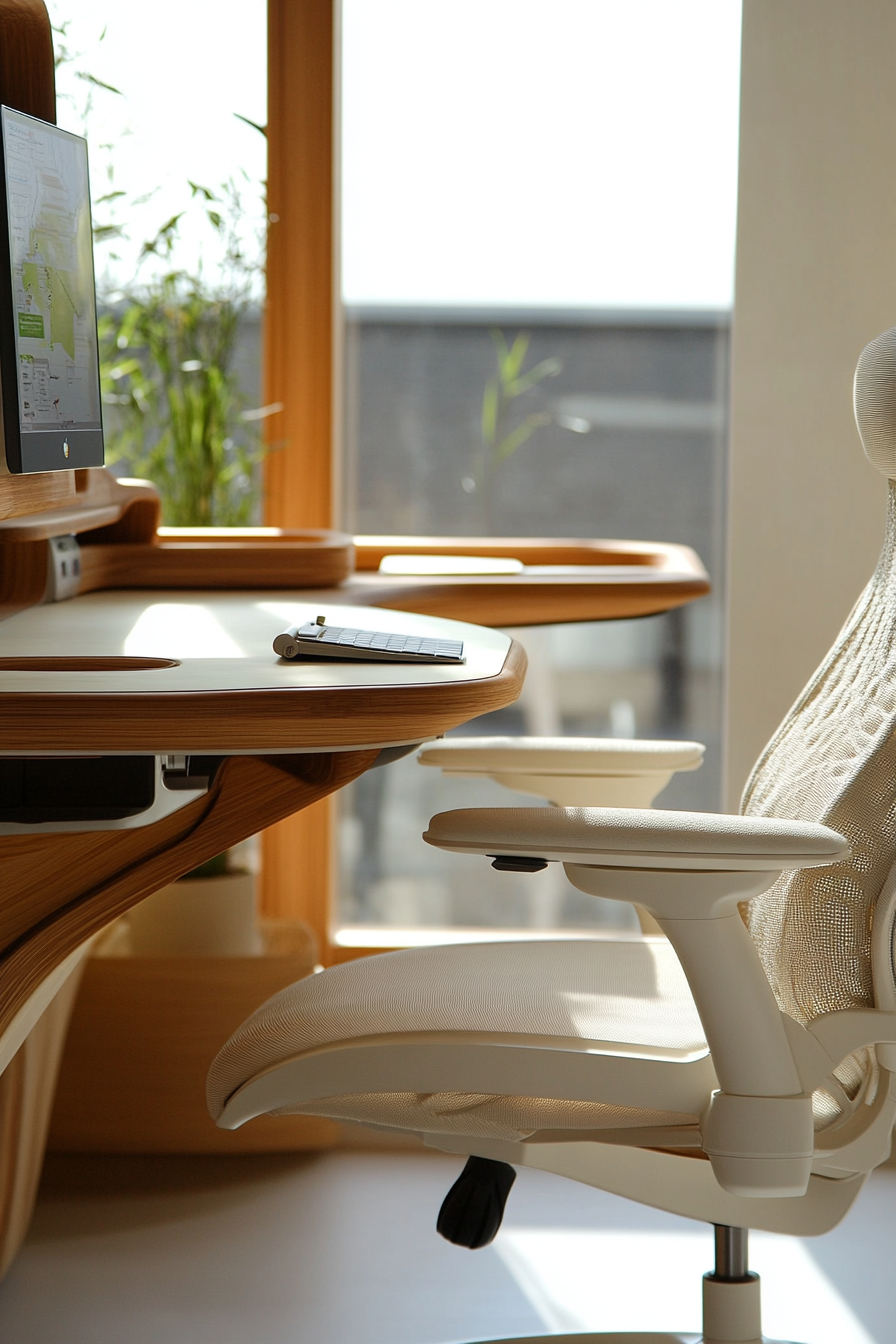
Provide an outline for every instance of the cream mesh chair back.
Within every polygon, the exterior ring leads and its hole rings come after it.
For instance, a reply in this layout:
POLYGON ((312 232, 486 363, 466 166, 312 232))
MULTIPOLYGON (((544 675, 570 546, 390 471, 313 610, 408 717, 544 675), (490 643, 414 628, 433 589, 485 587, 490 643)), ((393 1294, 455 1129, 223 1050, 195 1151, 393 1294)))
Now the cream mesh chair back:
MULTIPOLYGON (((747 784, 741 807, 745 814, 822 822, 847 837, 853 857, 837 866, 784 873, 770 889, 748 903, 744 915, 781 1008, 804 1025, 827 1012, 856 1007, 896 1007, 892 955, 894 908, 890 892, 896 854, 896 511, 896 332, 893 328, 865 347, 857 366, 854 394, 856 421, 868 459, 890 480, 886 536, 877 569, 849 616, 832 649, 764 751, 747 784)), ((828 1101, 831 1121, 865 1094, 874 1077, 874 1053, 865 1051, 837 1071, 848 1097, 828 1101)))

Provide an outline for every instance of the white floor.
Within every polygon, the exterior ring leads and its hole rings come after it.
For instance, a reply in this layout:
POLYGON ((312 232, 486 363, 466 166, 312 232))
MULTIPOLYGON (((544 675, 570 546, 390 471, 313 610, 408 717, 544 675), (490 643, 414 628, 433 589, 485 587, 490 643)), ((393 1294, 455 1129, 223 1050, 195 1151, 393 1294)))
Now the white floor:
MULTIPOLYGON (((438 1206, 461 1166, 460 1160, 430 1155, 340 1152, 321 1156, 217 1159, 51 1158, 31 1232, 21 1255, 0 1288, 0 1339, 11 1344, 419 1344, 587 1329, 698 1329, 700 1276, 711 1260, 710 1234, 691 1224, 540 1173, 522 1172, 511 1194, 504 1228, 492 1248, 472 1253, 446 1245, 433 1230, 438 1206)), ((877 1173, 844 1224, 825 1239, 804 1242, 755 1237, 753 1262, 763 1274, 766 1333, 799 1338, 805 1344, 892 1344, 896 1337, 896 1171, 877 1173)))

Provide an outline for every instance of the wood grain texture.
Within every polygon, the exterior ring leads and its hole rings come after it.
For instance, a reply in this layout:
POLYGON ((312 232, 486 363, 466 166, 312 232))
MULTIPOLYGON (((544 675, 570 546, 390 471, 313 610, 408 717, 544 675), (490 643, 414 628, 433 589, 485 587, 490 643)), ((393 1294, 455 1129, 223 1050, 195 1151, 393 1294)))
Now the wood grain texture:
MULTIPOLYGON (((57 998, 0 1078, 0 1276, 5 1272, 18 1250, 29 1223, 43 1159, 43 1151, 58 1062, 73 990, 66 989, 57 998)), ((55 66, 49 18, 43 0, 0 0, 0 102, 53 123, 56 119, 55 66)), ((46 580, 46 553, 36 557, 32 549, 0 545, 0 618, 40 600, 46 580)), ((71 473, 12 478, 0 460, 0 519, 67 502, 76 492, 71 473)))
POLYGON ((500 576, 392 576, 375 573, 354 574, 330 599, 334 603, 361 604, 473 622, 491 627, 541 625, 568 622, 616 620, 647 616, 687 604, 711 591, 708 578, 656 574, 646 566, 630 578, 540 577, 523 574, 500 576))
POLYGON ((388 537, 356 536, 355 541, 356 572, 336 599, 471 621, 493 626, 624 619, 654 614, 692 602, 710 591, 711 585, 702 562, 690 547, 666 543, 595 539, 525 538, 388 537), (519 559, 526 566, 566 566, 590 568, 591 574, 543 575, 525 573, 503 576, 392 576, 377 573, 381 560, 387 554, 441 556, 476 556, 519 559))
POLYGON ((0 103, 52 123, 56 123, 55 67, 50 20, 43 0, 0 0, 0 103))
MULTIPOLYGON (((40 603, 46 592, 48 577, 48 556, 46 542, 21 542, 5 543, 0 539, 0 620, 40 603)), ((0 487, 5 478, 0 477, 0 487)))
POLYGON ((69 1023, 83 968, 79 967, 47 1008, 0 1078, 0 1278, 5 1273, 24 1239, 32 1213, 41 1171, 55 1088, 69 1023))
POLYGON ((376 570, 385 555, 472 556, 518 559, 527 565, 557 565, 646 566, 659 572, 676 571, 706 578, 706 572, 691 547, 661 542, 601 539, 405 536, 379 536, 359 535, 354 538, 356 553, 356 569, 360 572, 376 570))
MULTIPOLYGON (((6 472, 4 463, 0 460, 0 524, 9 519, 39 515, 42 511, 59 510, 64 513, 73 507, 76 500, 75 485, 72 472, 44 473, 33 475, 11 475, 6 472)), ((43 536, 58 534, 52 531, 43 536)))
POLYGON ((197 957, 95 957, 88 960, 71 1024, 50 1127, 48 1147, 56 1151, 139 1153, 224 1153, 289 1151, 333 1146, 338 1128, 330 1121, 308 1117, 266 1117, 237 1131, 222 1131, 213 1124, 205 1104, 205 1078, 212 1059, 231 1034, 264 1000, 313 971, 314 957, 309 943, 302 953, 235 958, 197 957))
POLYGON ((74 656, 61 654, 57 656, 42 656, 0 657, 0 671, 25 672, 49 672, 136 671, 172 668, 179 665, 175 659, 129 656, 74 656))
POLYGON ((150 482, 116 480, 104 467, 30 476, 0 475, 0 543, 37 542, 59 535, 96 531, 95 540, 108 536, 109 540, 150 541, 155 534, 160 514, 158 495, 150 482), (116 529, 105 534, 98 529, 116 529))
POLYGON ((324 967, 332 964, 333 945, 331 939, 336 873, 336 854, 335 839, 337 802, 335 796, 329 796, 267 828, 262 838, 263 860, 259 886, 259 906, 262 914, 272 919, 302 918, 311 926, 317 936, 319 958, 324 967), (296 855, 301 855, 301 864, 296 862, 296 855))
POLYGON ((278 538, 254 538, 240 535, 237 528, 229 538, 220 529, 206 539, 194 533, 189 540, 163 535, 150 544, 94 544, 92 535, 82 539, 82 573, 80 593, 115 588, 220 589, 240 590, 266 588, 325 588, 341 584, 353 571, 352 539, 341 533, 317 531, 303 536, 299 531, 283 532, 278 538))
POLYGON ((282 404, 283 410, 264 419, 267 441, 274 450, 265 458, 266 522, 289 527, 331 527, 334 508, 332 451, 334 290, 333 246, 333 0, 268 0, 268 207, 270 212, 264 338, 265 351, 264 396, 266 405, 282 404))
POLYGON ((221 765, 209 794, 161 821, 145 828, 112 832, 0 837, 0 862, 4 875, 4 898, 0 912, 0 1037, 43 980, 74 950, 146 896, 239 841, 337 789, 367 769, 377 757, 374 750, 321 755, 229 758, 221 765))
POLYGON ((355 747, 359 744, 416 741, 438 735, 478 715, 505 706, 517 698, 522 687, 526 661, 521 645, 513 642, 499 674, 474 680, 398 684, 280 687, 255 690, 129 692, 124 689, 65 694, 8 691, 0 695, 0 736, 6 752, 104 752, 154 753, 184 751, 213 753, 279 751, 286 742, 295 750, 323 750, 355 747))

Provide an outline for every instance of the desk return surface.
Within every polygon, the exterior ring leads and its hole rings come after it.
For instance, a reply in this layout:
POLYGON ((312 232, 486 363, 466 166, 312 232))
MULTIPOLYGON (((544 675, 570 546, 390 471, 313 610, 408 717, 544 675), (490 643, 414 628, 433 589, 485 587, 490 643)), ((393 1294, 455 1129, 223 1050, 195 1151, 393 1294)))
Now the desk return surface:
POLYGON ((288 753, 394 745, 421 740, 514 699, 522 683, 526 657, 518 645, 499 632, 466 623, 378 608, 338 606, 339 623, 464 641, 465 664, 428 666, 280 660, 272 651, 272 640, 282 629, 329 614, 325 595, 239 592, 116 591, 96 592, 61 603, 34 607, 0 623, 0 751, 4 754, 84 752, 288 753))

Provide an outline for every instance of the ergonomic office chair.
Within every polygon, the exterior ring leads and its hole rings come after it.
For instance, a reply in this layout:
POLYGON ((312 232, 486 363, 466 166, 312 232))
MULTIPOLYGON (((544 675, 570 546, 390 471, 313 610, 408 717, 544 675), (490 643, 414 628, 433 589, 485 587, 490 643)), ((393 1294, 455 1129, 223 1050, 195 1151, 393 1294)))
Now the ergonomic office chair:
MULTIPOLYGON (((426 840, 447 850, 496 856, 497 865, 525 870, 558 860, 579 890, 646 905, 669 939, 433 947, 391 953, 341 966, 292 986, 261 1007, 222 1048, 209 1073, 208 1104, 219 1125, 232 1128, 263 1112, 324 1114, 420 1134, 430 1145, 474 1158, 442 1208, 447 1232, 468 1245, 489 1240, 513 1175, 504 1164, 539 1167, 716 1226, 716 1269, 704 1279, 704 1340, 744 1342, 760 1338, 759 1283, 746 1269, 746 1228, 815 1235, 837 1225, 870 1172, 887 1155, 896 1111, 896 773, 892 743, 896 720, 896 328, 868 345, 856 369, 856 417, 867 455, 891 482, 887 533, 879 565, 827 658, 759 759, 738 816, 615 808, 477 809, 442 814, 432 819, 426 840)), ((652 1341, 659 1336, 596 1335, 587 1338, 652 1341)))

